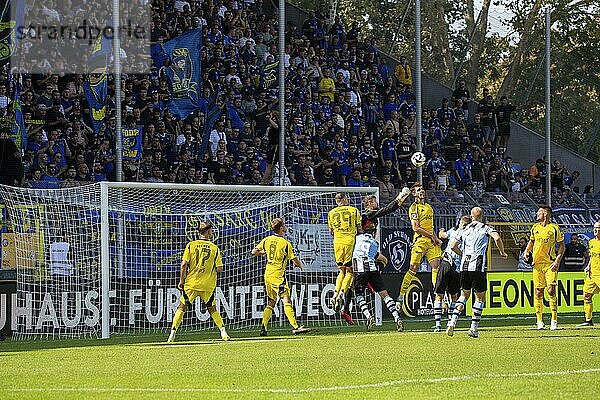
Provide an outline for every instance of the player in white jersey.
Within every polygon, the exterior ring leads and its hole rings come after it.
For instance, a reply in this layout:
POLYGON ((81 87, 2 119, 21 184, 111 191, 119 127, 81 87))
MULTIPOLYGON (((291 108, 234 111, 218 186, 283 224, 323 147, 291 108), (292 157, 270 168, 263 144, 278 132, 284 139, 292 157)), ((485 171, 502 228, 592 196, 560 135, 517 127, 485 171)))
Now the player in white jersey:
POLYGON ((452 249, 453 241, 458 241, 463 228, 472 222, 471 216, 462 216, 458 225, 448 230, 440 229, 439 236, 442 239, 448 239, 447 245, 443 253, 436 284, 434 288, 435 297, 434 306, 434 317, 435 323, 434 332, 442 332, 441 322, 443 309, 442 304, 446 294, 451 302, 448 308, 448 316, 452 315, 458 295, 460 294, 460 257, 452 249))
POLYGON ((395 302, 389 295, 385 287, 379 269, 375 262, 380 262, 385 265, 389 260, 379 252, 379 244, 374 237, 376 227, 373 223, 369 223, 362 226, 364 233, 357 235, 353 252, 352 262, 355 275, 355 283, 356 302, 366 319, 366 327, 368 331, 371 330, 374 323, 374 318, 369 309, 364 297, 364 293, 368 284, 380 295, 389 311, 393 316, 397 326, 398 332, 403 331, 403 323, 395 307, 395 302))
POLYGON ((449 336, 453 336, 454 330, 460 314, 463 310, 471 292, 475 292, 476 300, 473 304, 471 326, 467 334, 475 338, 479 337, 478 328, 484 306, 485 294, 487 287, 487 251, 489 243, 489 237, 493 238, 502 258, 507 258, 500 235, 491 227, 483 223, 483 210, 479 207, 474 207, 471 211, 472 222, 466 226, 460 234, 458 239, 462 242, 462 252, 459 246, 459 241, 452 242, 452 250, 461 256, 461 270, 460 275, 461 295, 457 301, 453 314, 448 323, 446 331, 449 336))

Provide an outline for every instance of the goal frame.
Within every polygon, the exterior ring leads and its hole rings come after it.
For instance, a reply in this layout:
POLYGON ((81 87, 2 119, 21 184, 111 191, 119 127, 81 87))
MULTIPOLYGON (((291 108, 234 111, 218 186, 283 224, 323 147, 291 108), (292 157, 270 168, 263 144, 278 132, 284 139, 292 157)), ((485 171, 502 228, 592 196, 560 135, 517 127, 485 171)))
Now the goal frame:
MULTIPOLYGON (((195 184, 165 183, 133 182, 112 182, 104 181, 99 183, 101 196, 100 207, 100 217, 101 223, 100 232, 101 252, 100 268, 101 274, 101 309, 100 313, 101 325, 101 339, 110 339, 110 309, 111 271, 109 211, 110 213, 109 189, 114 188, 154 189, 216 192, 238 192, 242 191, 255 192, 277 192, 281 193, 292 192, 333 192, 337 191, 349 193, 362 193, 375 195, 379 203, 379 187, 330 187, 308 186, 263 186, 241 185, 217 185, 195 184)), ((382 325, 382 300, 377 294, 374 301, 376 320, 376 325, 382 325)))

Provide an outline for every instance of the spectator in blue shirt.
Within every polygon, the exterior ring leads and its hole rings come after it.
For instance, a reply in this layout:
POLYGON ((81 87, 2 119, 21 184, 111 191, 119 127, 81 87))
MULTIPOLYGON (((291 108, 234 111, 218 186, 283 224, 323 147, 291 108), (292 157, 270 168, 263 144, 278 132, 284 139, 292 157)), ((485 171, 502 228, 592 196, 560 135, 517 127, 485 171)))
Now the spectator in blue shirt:
POLYGON ((471 182, 472 178, 471 173, 471 165, 470 161, 467 156, 468 155, 466 151, 462 151, 460 158, 457 159, 454 164, 454 172, 458 186, 462 188, 462 186, 468 182, 471 182))
POLYGON ((346 186, 349 187, 363 187, 368 186, 368 184, 362 181, 361 172, 359 169, 354 169, 349 177, 347 178, 346 182, 346 186))

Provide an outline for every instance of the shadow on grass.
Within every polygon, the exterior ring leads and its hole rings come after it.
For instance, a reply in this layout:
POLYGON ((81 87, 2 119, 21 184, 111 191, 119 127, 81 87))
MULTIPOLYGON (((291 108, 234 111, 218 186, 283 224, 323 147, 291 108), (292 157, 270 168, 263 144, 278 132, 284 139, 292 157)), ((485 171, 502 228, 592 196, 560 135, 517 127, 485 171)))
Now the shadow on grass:
MULTIPOLYGON (((226 342, 217 338, 212 341, 192 341, 194 340, 169 343, 164 342, 156 343, 140 343, 136 344, 134 343, 126 344, 126 346, 157 347, 167 347, 190 346, 195 346, 218 345, 223 344, 225 346, 226 342)), ((302 337, 295 336, 293 337, 232 337, 229 342, 237 342, 260 341, 267 341, 271 342, 278 341, 287 341, 298 340, 302 337)))
MULTIPOLYGON (((169 331, 166 329, 162 332, 143 333, 135 332, 113 334, 110 339, 87 338, 77 339, 57 339, 17 340, 8 339, 0 343, 0 354, 5 353, 26 352, 42 350, 83 347, 141 345, 156 346, 165 346, 169 331)), ((502 335, 502 331, 526 330, 531 328, 534 322, 534 316, 509 317, 485 317, 485 310, 482 322, 482 330, 493 328, 501 334, 494 337, 512 339, 514 335, 502 335)), ((296 340, 307 336, 292 336, 289 329, 283 327, 279 328, 272 327, 269 331, 269 337, 259 337, 256 329, 230 330, 234 341, 261 341, 284 340, 296 340)), ((314 326, 307 324, 312 330, 308 336, 323 336, 357 334, 364 334, 364 326, 360 324, 352 326, 314 326)), ((186 340, 175 344, 190 343, 192 345, 205 345, 221 343, 214 328, 198 332, 182 332, 182 339, 186 340)), ((433 317, 422 317, 418 318, 405 318, 405 333, 415 332, 432 334, 433 317)), ((396 327, 392 321, 386 320, 382 326, 378 326, 370 334, 394 332, 396 327)), ((585 336, 593 337, 595 329, 586 328, 578 329, 577 333, 569 335, 574 337, 585 336), (590 332, 588 336, 582 333, 586 331, 590 332)), ((581 313, 570 315, 560 315, 561 320, 581 320, 581 313)), ((557 334, 552 336, 563 337, 569 336, 557 334)), ((460 322, 465 322, 466 317, 462 317, 460 322)), ((548 334, 538 337, 550 337, 548 334)), ((574 327, 569 327, 568 330, 572 331, 574 327)), ((537 334, 531 338, 538 338, 537 334)), ((444 315, 444 325, 446 319, 444 315)))

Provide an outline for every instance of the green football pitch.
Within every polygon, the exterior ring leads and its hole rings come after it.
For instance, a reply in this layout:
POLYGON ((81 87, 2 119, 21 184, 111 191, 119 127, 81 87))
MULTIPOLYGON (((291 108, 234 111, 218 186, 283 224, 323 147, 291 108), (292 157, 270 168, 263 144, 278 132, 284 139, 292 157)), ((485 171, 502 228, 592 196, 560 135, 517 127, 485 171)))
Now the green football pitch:
POLYGON ((469 322, 463 318, 454 337, 431 332, 431 320, 406 320, 406 332, 395 333, 393 324, 389 323, 365 333, 362 327, 316 327, 308 335, 294 336, 286 329, 271 329, 267 338, 257 338, 257 332, 231 330, 232 341, 220 342, 217 330, 195 333, 180 333, 175 344, 165 345, 166 335, 119 335, 108 340, 0 341, 0 399, 173 399, 177 398, 258 399, 358 399, 433 398, 440 399, 525 398, 598 399, 600 395, 600 328, 577 328, 582 316, 562 317, 560 329, 555 331, 533 329, 534 318, 512 319, 487 319, 483 317, 480 339, 469 338, 466 333, 469 322))

